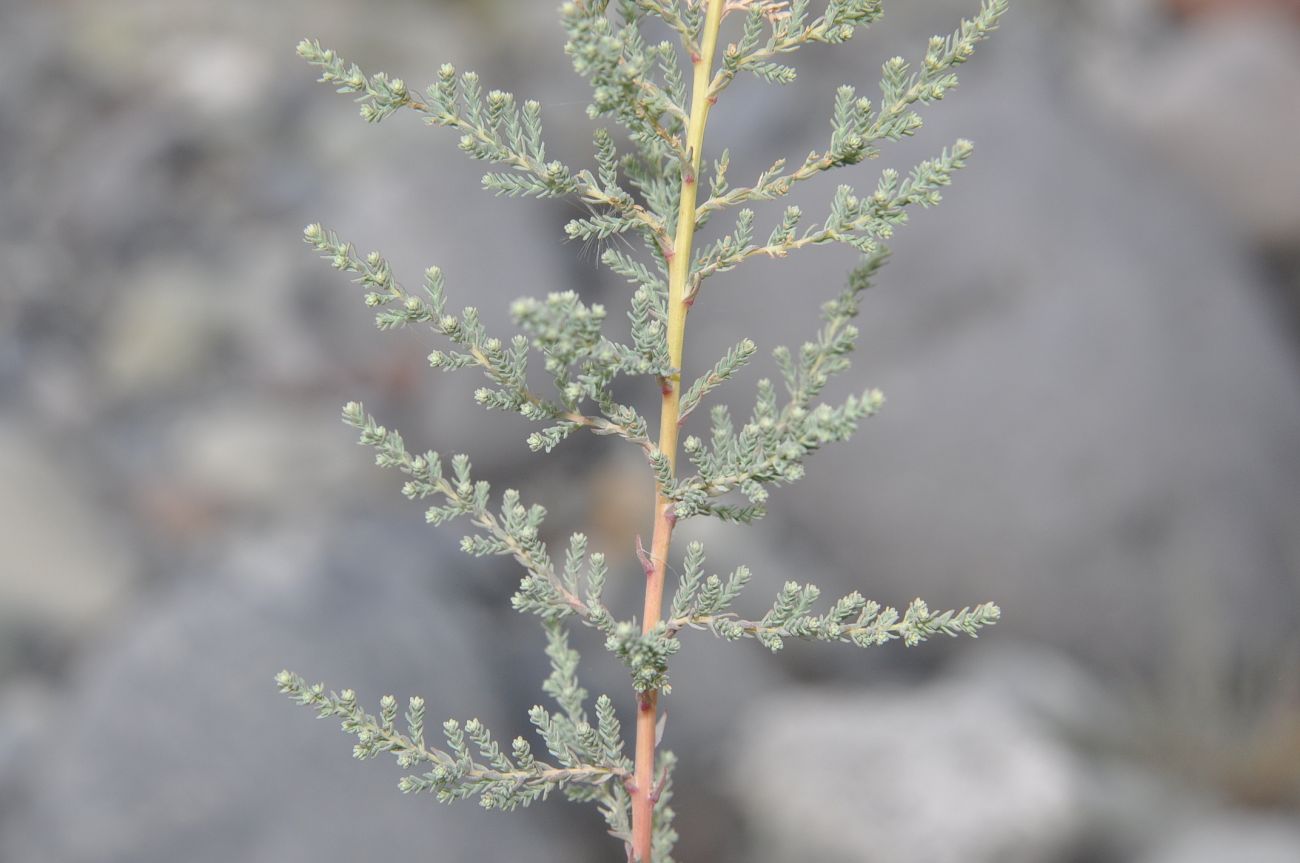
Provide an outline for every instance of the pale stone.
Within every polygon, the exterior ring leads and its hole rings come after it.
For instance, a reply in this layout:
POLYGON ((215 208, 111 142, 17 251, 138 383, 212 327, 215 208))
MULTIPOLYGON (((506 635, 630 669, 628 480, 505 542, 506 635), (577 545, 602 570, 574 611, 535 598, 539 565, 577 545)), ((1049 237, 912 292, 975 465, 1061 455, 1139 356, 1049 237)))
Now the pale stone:
POLYGON ((99 506, 94 488, 87 486, 79 472, 86 467, 7 422, 0 426, 0 519, 4 535, 3 563, 0 567, 0 633, 25 632, 37 638, 67 638, 90 630, 120 606, 136 573, 136 562, 116 517, 99 506))
POLYGON ((1080 794, 1073 757, 1037 721, 997 694, 964 682, 947 682, 914 689, 881 690, 850 694, 811 690, 784 690, 756 700, 747 710, 733 750, 734 790, 749 833, 751 860, 772 863, 803 859, 834 863, 879 863, 918 859, 933 863, 1043 863, 1063 859, 1083 827, 1079 810, 1080 794))

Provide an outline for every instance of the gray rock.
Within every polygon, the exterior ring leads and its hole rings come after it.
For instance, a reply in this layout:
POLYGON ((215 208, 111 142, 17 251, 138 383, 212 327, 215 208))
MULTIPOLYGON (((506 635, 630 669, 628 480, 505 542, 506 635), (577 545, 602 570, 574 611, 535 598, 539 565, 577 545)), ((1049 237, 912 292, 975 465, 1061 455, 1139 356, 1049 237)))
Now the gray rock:
POLYGON ((347 540, 283 533, 271 542, 248 537, 231 559, 161 597, 79 670, 72 688, 44 720, 43 744, 29 753, 21 806, 0 831, 0 857, 13 863, 148 861, 305 861, 387 858, 462 860, 572 860, 578 852, 562 832, 563 809, 507 818, 477 811, 471 802, 449 810, 429 798, 403 797, 394 787, 399 771, 392 763, 351 761, 349 738, 275 692, 272 676, 285 665, 339 689, 352 684, 370 704, 386 692, 425 695, 433 718, 480 716, 507 738, 526 729, 524 716, 504 717, 482 654, 484 626, 472 609, 427 587, 428 571, 444 559, 426 547, 421 555, 386 532, 349 529, 347 540))
POLYGON ((0 826, 6 814, 20 805, 26 788, 23 778, 32 766, 33 753, 39 749, 46 719, 53 711, 58 700, 48 683, 33 677, 7 680, 0 692, 0 826))
POLYGON ((1137 861, 1150 847, 1168 835, 1169 827, 1210 804, 1203 790, 1156 771, 1142 761, 1114 753, 1109 758, 1103 753, 1091 752, 1081 776, 1081 816, 1085 822, 1079 858, 1120 861, 1137 861))
POLYGON ((1300 827, 1294 818, 1227 811, 1205 814, 1201 817, 1175 828, 1147 854, 1139 858, 1140 863, 1209 863, 1228 860, 1238 863, 1293 863, 1300 858, 1300 827))
POLYGON ((217 360, 216 353, 232 339, 224 323, 225 314, 217 283, 203 283, 201 265, 195 261, 150 261, 143 271, 128 273, 123 280, 128 284, 103 318, 94 366, 99 373, 97 392, 110 398, 162 397, 199 383, 217 360))
POLYGON ((1295 139, 1300 132, 1300 32, 1288 10, 1258 4, 1194 20, 1175 30, 1153 26, 1134 28, 1130 19, 1145 10, 1147 19, 1160 11, 1157 4, 1143 1, 1125 4, 1081 4, 1092 27, 1070 27, 1078 44, 1079 80, 1111 123, 1118 122, 1151 144, 1161 158, 1180 169, 1243 225, 1259 242, 1293 250, 1300 240, 1300 167, 1277 142, 1295 139), (1204 109, 1207 104, 1215 106, 1210 120, 1204 109), (1133 7, 1120 13, 1120 5, 1133 7))
POLYGON ((80 454, 64 454, 7 420, 0 429, 0 524, 4 525, 4 551, 0 571, 0 678, 30 650, 61 652, 62 645, 91 631, 119 610, 136 575, 136 557, 125 536, 117 530, 118 517, 100 508, 94 486, 85 482, 80 454))
POLYGON ((246 518, 273 512, 283 516, 306 500, 314 500, 323 495, 337 495, 338 506, 347 505, 347 491, 357 481, 381 485, 392 499, 400 485, 395 476, 374 467, 372 453, 354 445, 356 435, 337 420, 338 410, 317 400, 311 410, 291 401, 267 399, 211 399, 201 407, 183 413, 167 431, 165 444, 154 458, 166 467, 167 480, 188 489, 191 494, 246 518))
MULTIPOLYGON (((1173 170, 1102 127, 1089 102, 1064 85, 1070 64, 1054 47, 1056 17, 1042 5, 1020 5, 962 74, 962 85, 941 105, 924 111, 928 127, 907 146, 888 147, 881 161, 904 168, 962 135, 977 142, 976 155, 935 212, 918 212, 893 243, 895 255, 863 303, 861 350, 839 393, 879 385, 890 401, 851 444, 811 459, 806 481, 773 495, 769 507, 826 554, 831 569, 843 575, 826 590, 859 589, 896 605, 919 595, 936 607, 999 600, 1006 611, 998 632, 1043 640, 1106 661, 1151 662, 1178 632, 1207 638, 1212 621, 1232 632, 1288 633, 1297 595, 1294 514, 1300 511, 1300 389, 1288 334, 1261 300, 1266 286, 1235 244, 1230 227, 1173 170)), ((813 335, 816 304, 835 293, 854 256, 826 251, 726 275, 709 283, 691 315, 697 344, 730 344, 749 334, 764 348, 813 335)), ((804 137, 782 150, 789 155, 817 145, 827 108, 813 104, 804 137)), ((869 51, 835 73, 846 81, 871 82, 878 74, 869 51)), ((878 167, 864 164, 837 177, 861 187, 875 183, 878 167)), ((714 354, 688 352, 687 375, 707 367, 714 354)), ((826 190, 809 189, 805 212, 817 213, 826 190)), ((748 411, 742 384, 732 387, 731 401, 748 411)), ((779 92, 771 97, 798 112, 798 98, 779 92)), ((773 375, 773 366, 758 359, 750 374, 773 375)))
POLYGON ((1071 755, 1034 719, 997 694, 970 683, 948 681, 913 690, 882 690, 856 694, 787 690, 759 699, 748 708, 733 751, 733 788, 752 843, 747 859, 764 863, 804 859, 841 863, 907 860, 961 863, 1046 863, 1064 858, 1081 828, 1077 768, 1071 755))
POLYGON ((1109 737, 1127 728, 1129 717, 1119 696, 1071 657, 1041 644, 1017 643, 1010 639, 989 637, 956 653, 954 660, 945 668, 945 672, 985 691, 1005 699, 1065 737, 1090 740, 1109 737))

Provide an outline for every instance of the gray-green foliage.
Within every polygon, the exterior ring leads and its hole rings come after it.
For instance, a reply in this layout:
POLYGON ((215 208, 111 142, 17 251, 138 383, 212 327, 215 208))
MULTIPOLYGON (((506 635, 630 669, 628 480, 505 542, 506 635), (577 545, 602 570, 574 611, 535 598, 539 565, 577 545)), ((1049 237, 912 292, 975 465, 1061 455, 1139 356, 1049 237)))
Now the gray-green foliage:
MULTIPOLYGON (((368 75, 315 42, 302 41, 298 52, 341 92, 355 94, 365 120, 375 123, 405 108, 459 132, 462 151, 491 165, 483 186, 497 195, 574 198, 587 213, 566 225, 567 237, 583 240, 625 235, 642 240, 641 255, 629 243, 607 249, 600 261, 632 286, 627 306, 632 338, 625 343, 605 335, 607 312, 570 291, 520 299, 510 308, 519 332, 505 337, 489 335, 474 307, 451 311, 440 269, 426 270, 421 292, 403 289, 380 253, 359 254, 348 242, 316 224, 306 228, 306 242, 361 285, 381 330, 423 324, 444 340, 429 356, 430 366, 447 372, 477 367, 487 379, 474 398, 485 408, 515 412, 538 424, 526 441, 530 449, 550 451, 581 430, 620 437, 643 450, 657 492, 672 505, 674 520, 705 516, 748 523, 764 516, 771 488, 799 480, 805 459, 826 444, 844 441, 885 402, 874 388, 835 404, 820 399, 831 378, 848 370, 858 333, 852 322, 868 286, 887 256, 886 242, 914 206, 932 206, 973 150, 963 139, 903 175, 886 168, 867 195, 842 184, 811 224, 799 207, 786 206, 762 230, 756 204, 780 199, 805 179, 879 157, 883 144, 914 134, 923 123, 918 107, 941 99, 956 86, 955 69, 996 26, 1007 0, 983 0, 978 13, 949 36, 932 38, 915 67, 899 56, 885 61, 876 103, 844 84, 832 95, 829 140, 793 167, 780 158, 748 185, 732 186, 727 149, 712 156, 707 197, 695 207, 694 227, 734 209, 734 226, 695 250, 685 277, 685 303, 696 302, 707 279, 756 257, 782 258, 805 246, 844 242, 864 253, 843 291, 823 306, 823 326, 809 342, 771 352, 780 385, 760 379, 750 415, 739 422, 724 404, 710 407, 706 436, 688 434, 682 445, 693 472, 680 476, 636 407, 616 400, 613 387, 619 377, 677 380, 667 341, 669 254, 692 158, 685 144, 689 115, 687 72, 701 47, 707 0, 571 0, 560 8, 572 65, 594 88, 588 116, 622 128, 622 141, 603 125, 594 131, 595 167, 574 169, 548 154, 539 103, 483 86, 478 75, 444 64, 423 94, 382 73, 368 75), (541 393, 528 384, 529 362, 539 363, 551 384, 541 393)), ((528 715, 546 752, 538 756, 524 737, 504 747, 476 720, 443 723, 439 744, 426 743, 423 700, 413 697, 399 722, 397 701, 385 696, 376 716, 365 712, 350 689, 334 694, 287 671, 276 678, 282 690, 355 734, 357 758, 390 752, 409 773, 399 784, 404 792, 433 792, 441 801, 475 797, 488 808, 514 809, 555 792, 598 804, 613 835, 628 841, 631 766, 610 696, 600 695, 590 713, 567 630, 574 622, 602 632, 607 649, 627 667, 636 693, 668 693, 669 663, 685 630, 708 630, 726 640, 752 638, 774 651, 791 638, 872 646, 898 639, 911 646, 935 635, 972 634, 999 618, 994 604, 934 613, 918 598, 901 612, 852 593, 820 609, 818 588, 789 581, 762 615, 752 620, 735 611, 751 575, 743 564, 726 577, 705 574, 703 546, 688 545, 667 617, 646 628, 603 604, 607 564, 580 533, 570 537, 562 565, 552 559, 543 531, 544 509, 508 489, 495 498, 487 483, 473 478, 468 456, 410 452, 401 436, 350 402, 343 413, 381 465, 405 474, 404 495, 426 502, 430 524, 462 519, 470 526, 461 547, 472 555, 511 555, 524 571, 512 606, 541 620, 552 670, 542 688, 557 708, 534 707, 528 715)), ((726 11, 740 13, 705 92, 713 101, 742 73, 782 85, 796 78, 790 57, 805 44, 841 44, 882 15, 880 0, 830 0, 816 13, 810 0, 730 0, 726 11)), ((683 424, 759 352, 745 338, 684 389, 679 408, 683 424)), ((674 837, 669 806, 672 756, 660 752, 653 859, 667 862, 674 837)))

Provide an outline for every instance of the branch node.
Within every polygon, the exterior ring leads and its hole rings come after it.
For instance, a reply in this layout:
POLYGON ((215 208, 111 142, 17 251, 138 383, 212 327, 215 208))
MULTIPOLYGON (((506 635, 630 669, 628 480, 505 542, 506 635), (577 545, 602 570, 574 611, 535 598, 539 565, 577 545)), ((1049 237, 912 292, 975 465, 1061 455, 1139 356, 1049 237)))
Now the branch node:
POLYGON ((649 553, 644 547, 642 539, 638 534, 636 541, 636 554, 642 566, 644 573, 647 578, 652 578, 655 573, 655 567, 649 553))

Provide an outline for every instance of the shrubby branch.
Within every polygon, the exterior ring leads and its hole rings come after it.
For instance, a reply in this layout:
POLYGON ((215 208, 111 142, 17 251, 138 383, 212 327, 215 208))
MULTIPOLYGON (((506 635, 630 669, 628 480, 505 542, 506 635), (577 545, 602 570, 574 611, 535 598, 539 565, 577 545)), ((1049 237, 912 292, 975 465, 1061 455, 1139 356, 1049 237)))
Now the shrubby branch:
POLYGON ((631 541, 646 576, 641 615, 625 615, 604 603, 608 563, 581 532, 571 535, 557 564, 542 532, 546 510, 508 489, 494 503, 489 483, 473 478, 469 457, 409 452, 402 437, 350 402, 343 413, 380 465, 404 473, 403 495, 426 503, 432 525, 463 518, 472 528, 461 543, 469 555, 510 555, 524 571, 511 605, 541 623, 551 671, 541 686, 555 707, 533 706, 528 716, 544 754, 521 736, 503 745, 477 720, 444 722, 438 735, 426 735, 424 700, 411 698, 401 718, 391 695, 369 714, 351 690, 332 692, 287 670, 275 678, 282 692, 342 724, 361 759, 388 752, 409 772, 398 786, 449 801, 473 797, 488 808, 511 809, 557 794, 596 805, 630 861, 669 863, 674 840, 671 773, 676 759, 660 746, 659 699, 670 692, 669 671, 686 629, 706 630, 726 640, 752 639, 776 651, 790 638, 874 646, 897 640, 911 647, 935 636, 975 635, 1001 615, 993 603, 935 613, 919 598, 900 611, 851 593, 819 611, 820 589, 790 580, 760 618, 745 618, 733 609, 752 578, 749 566, 737 565, 727 577, 705 573, 703 545, 688 544, 668 608, 664 602, 674 526, 683 518, 705 516, 746 524, 764 516, 772 489, 801 479, 807 457, 829 444, 846 440, 885 404, 874 388, 835 404, 819 400, 831 379, 846 372, 859 334, 853 323, 866 289, 888 256, 887 243, 915 206, 932 207, 974 151, 964 139, 904 174, 886 168, 869 194, 842 183, 815 224, 796 205, 781 208, 761 234, 759 205, 778 200, 809 179, 879 157, 883 146, 921 128, 920 106, 941 100, 957 85, 956 69, 995 28, 1008 2, 987 0, 950 35, 933 37, 916 66, 897 56, 883 63, 878 103, 845 84, 834 93, 828 142, 793 166, 778 158, 748 186, 731 186, 726 148, 704 160, 711 107, 742 72, 779 85, 794 81, 793 55, 806 45, 843 43, 883 15, 880 0, 570 0, 560 10, 567 56, 592 88, 588 117, 613 124, 593 132, 594 168, 574 169, 549 152, 539 103, 483 87, 478 75, 444 64, 422 94, 383 72, 368 74, 315 41, 303 40, 297 51, 339 92, 356 96, 364 120, 378 122, 405 108, 460 134, 460 150, 491 167, 482 186, 500 197, 571 198, 587 209, 565 226, 566 237, 584 241, 639 234, 646 255, 611 246, 599 259, 629 285, 627 342, 606 334, 607 310, 569 290, 517 300, 510 309, 517 331, 506 340, 488 334, 475 307, 449 311, 441 269, 429 267, 420 293, 404 290, 379 252, 362 255, 331 230, 312 224, 304 232, 307 244, 359 284, 381 330, 425 324, 445 342, 428 355, 432 368, 450 372, 475 367, 487 377, 474 399, 485 408, 516 413, 541 425, 525 439, 532 450, 550 452, 579 430, 624 438, 642 451, 649 468, 647 491, 655 496, 650 547, 631 541), (686 320, 708 278, 758 257, 785 258, 798 249, 844 242, 864 254, 841 293, 822 307, 822 328, 796 350, 780 346, 771 353, 784 396, 770 377, 759 380, 749 417, 739 424, 725 403, 709 407, 707 431, 687 429, 688 419, 759 354, 754 341, 741 339, 692 382, 682 376, 686 320), (574 622, 597 630, 630 676, 636 726, 626 739, 611 697, 601 694, 590 707, 568 632, 574 622), (621 378, 652 379, 660 395, 658 434, 640 410, 613 395, 621 378), (696 232, 716 215, 736 208, 733 229, 696 248, 696 232), (545 394, 528 385, 529 365, 539 364, 553 384, 545 394), (678 453, 684 451, 693 473, 679 470, 678 453))

